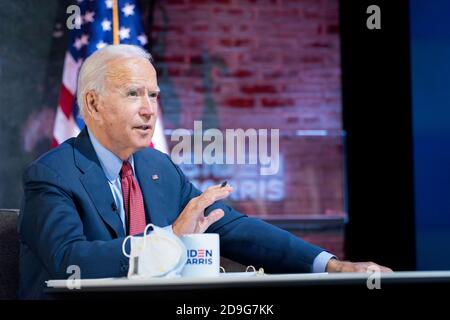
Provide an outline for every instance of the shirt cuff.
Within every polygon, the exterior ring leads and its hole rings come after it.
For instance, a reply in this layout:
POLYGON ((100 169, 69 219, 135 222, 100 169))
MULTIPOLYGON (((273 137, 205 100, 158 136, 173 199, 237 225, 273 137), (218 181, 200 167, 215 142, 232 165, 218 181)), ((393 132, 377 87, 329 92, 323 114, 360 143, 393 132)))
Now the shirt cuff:
POLYGON ((330 259, 334 258, 338 258, 337 257, 325 251, 322 251, 321 253, 317 255, 313 262, 312 268, 312 272, 315 273, 319 273, 326 272, 326 267, 330 259))

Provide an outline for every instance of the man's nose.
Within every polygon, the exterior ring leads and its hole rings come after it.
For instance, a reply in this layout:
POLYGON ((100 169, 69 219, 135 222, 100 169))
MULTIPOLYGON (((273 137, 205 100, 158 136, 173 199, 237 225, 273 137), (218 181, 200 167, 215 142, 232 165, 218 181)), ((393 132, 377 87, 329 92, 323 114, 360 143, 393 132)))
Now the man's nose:
POLYGON ((153 116, 156 112, 156 108, 157 106, 156 101, 155 101, 147 96, 145 97, 143 97, 141 107, 139 113, 141 116, 145 117, 149 117, 153 116))

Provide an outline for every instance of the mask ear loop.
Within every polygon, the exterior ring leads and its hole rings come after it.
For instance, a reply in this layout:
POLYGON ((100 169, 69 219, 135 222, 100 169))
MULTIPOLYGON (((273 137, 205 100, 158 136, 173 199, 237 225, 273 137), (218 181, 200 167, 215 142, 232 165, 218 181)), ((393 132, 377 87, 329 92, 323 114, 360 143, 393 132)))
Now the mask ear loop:
POLYGON ((144 230, 143 235, 143 245, 142 250, 144 250, 146 246, 146 241, 148 229, 151 227, 153 231, 154 229, 155 231, 155 226, 152 224, 148 224, 144 230))
POLYGON ((130 236, 127 236, 124 240, 122 244, 122 251, 124 255, 128 258, 132 257, 131 256, 131 243, 130 246, 130 253, 129 255, 126 251, 126 249, 125 245, 127 240, 132 238, 132 235, 128 235, 130 236))
MULTIPOLYGON (((131 252, 129 255, 126 251, 126 246, 125 246, 128 239, 130 239, 134 236, 130 235, 129 234, 124 240, 122 244, 122 251, 124 255, 128 258, 132 257, 131 256, 131 252)), ((143 235, 144 235, 143 244, 143 250, 145 247, 146 241, 146 237, 149 227, 152 227, 153 231, 155 229, 153 224, 148 224, 145 229, 143 235)), ((130 250, 131 250, 131 246, 130 245, 130 250)))
POLYGON ((256 273, 256 269, 253 265, 249 265, 249 267, 248 265, 245 272, 250 272, 256 273), (250 269, 254 269, 252 270, 250 271, 250 269))

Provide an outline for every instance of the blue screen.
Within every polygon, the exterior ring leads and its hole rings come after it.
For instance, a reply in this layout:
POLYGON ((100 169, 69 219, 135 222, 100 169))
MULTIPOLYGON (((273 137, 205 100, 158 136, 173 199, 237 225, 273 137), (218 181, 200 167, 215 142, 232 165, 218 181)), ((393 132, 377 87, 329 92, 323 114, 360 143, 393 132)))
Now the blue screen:
POLYGON ((450 269, 450 14, 450 0, 410 0, 410 7, 411 61, 413 116, 413 132, 416 228, 417 264, 418 270, 431 270, 450 269))

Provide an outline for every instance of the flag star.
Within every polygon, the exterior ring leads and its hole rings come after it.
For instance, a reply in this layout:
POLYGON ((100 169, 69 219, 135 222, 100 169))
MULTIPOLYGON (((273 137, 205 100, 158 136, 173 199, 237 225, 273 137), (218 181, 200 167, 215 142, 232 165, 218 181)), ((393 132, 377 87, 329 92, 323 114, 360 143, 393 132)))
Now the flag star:
POLYGON ((103 31, 111 31, 111 21, 110 21, 106 19, 104 19, 101 24, 102 26, 103 31))
POLYGON ((134 11, 135 5, 127 3, 126 3, 124 7, 123 6, 122 11, 126 18, 127 17, 131 15, 134 15, 134 11))
POLYGON ((84 45, 88 45, 89 43, 89 36, 87 34, 83 34, 80 39, 80 40, 83 46, 84 45))
POLYGON ((86 12, 84 16, 84 21, 86 22, 90 22, 90 23, 94 22, 94 18, 95 12, 91 11, 86 11, 86 12))
POLYGON ((137 38, 142 46, 146 45, 148 42, 147 36, 144 34, 142 34, 137 37, 137 38))
POLYGON ((112 1, 113 0, 105 0, 105 4, 107 8, 111 9, 113 4, 112 1))
POLYGON ((119 31, 119 36, 121 40, 130 38, 130 28, 121 27, 119 31))
POLYGON ((97 43, 96 48, 99 49, 103 48, 103 47, 107 46, 107 43, 106 43, 101 40, 101 41, 97 43))
POLYGON ((77 1, 79 4, 83 2, 85 0, 77 0, 77 1))
POLYGON ((78 50, 80 50, 83 45, 82 40, 81 42, 81 38, 77 38, 74 43, 74 47, 78 50))

